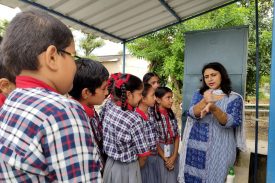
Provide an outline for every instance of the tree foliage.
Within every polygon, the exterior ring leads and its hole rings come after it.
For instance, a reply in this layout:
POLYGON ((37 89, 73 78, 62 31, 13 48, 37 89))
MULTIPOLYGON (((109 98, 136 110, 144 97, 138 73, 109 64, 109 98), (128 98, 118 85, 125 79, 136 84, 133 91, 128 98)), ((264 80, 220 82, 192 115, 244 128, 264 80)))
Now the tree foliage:
POLYGON ((93 57, 92 53, 94 50, 95 49, 103 46, 104 45, 104 41, 92 33, 88 33, 88 34, 86 33, 84 38, 81 40, 80 41, 80 47, 83 51, 86 57, 93 57))
POLYGON ((0 36, 3 37, 6 29, 9 23, 7 20, 1 20, 0 23, 0 36))
MULTIPOLYGON (((247 94, 251 95, 255 94, 255 72, 256 68, 255 61, 255 11, 254 2, 251 1, 249 5, 242 3, 236 3, 231 5, 214 11, 193 19, 187 21, 180 24, 138 39, 128 44, 128 48, 133 55, 147 59, 150 63, 150 70, 157 72, 161 77, 166 79, 166 83, 170 79, 170 85, 180 92, 182 87, 184 64, 184 50, 185 46, 184 33, 188 31, 223 28, 244 25, 249 25, 249 33, 247 79, 247 94)), ((260 75, 270 75, 271 34, 272 12, 272 0, 264 0, 259 2, 260 42, 260 75)))

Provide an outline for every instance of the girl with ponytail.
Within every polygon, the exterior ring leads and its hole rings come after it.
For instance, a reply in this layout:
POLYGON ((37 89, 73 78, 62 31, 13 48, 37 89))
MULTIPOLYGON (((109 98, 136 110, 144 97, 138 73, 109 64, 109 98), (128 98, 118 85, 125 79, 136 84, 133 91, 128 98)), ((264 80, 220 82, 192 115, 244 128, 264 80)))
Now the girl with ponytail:
POLYGON ((158 154, 158 164, 159 170, 160 183, 176 183, 178 174, 178 158, 179 138, 178 127, 176 118, 171 108, 173 103, 173 94, 172 90, 166 87, 158 87, 155 92, 156 100, 156 108, 154 112, 155 114, 155 118, 157 122, 158 130, 158 142, 157 146, 158 154))
POLYGON ((103 178, 105 183, 141 183, 140 167, 144 166, 147 157, 150 153, 147 144, 144 133, 142 120, 138 117, 134 111, 134 108, 137 107, 142 97, 143 85, 141 80, 135 76, 130 74, 123 74, 114 81, 113 96, 113 105, 110 109, 106 111, 103 121, 103 148, 108 157, 103 178))
POLYGON ((113 105, 113 94, 114 86, 114 82, 120 78, 121 74, 122 73, 114 73, 113 75, 112 73, 107 82, 108 91, 108 94, 104 97, 106 97, 106 100, 99 113, 99 117, 101 122, 103 121, 106 111, 108 111, 113 105))

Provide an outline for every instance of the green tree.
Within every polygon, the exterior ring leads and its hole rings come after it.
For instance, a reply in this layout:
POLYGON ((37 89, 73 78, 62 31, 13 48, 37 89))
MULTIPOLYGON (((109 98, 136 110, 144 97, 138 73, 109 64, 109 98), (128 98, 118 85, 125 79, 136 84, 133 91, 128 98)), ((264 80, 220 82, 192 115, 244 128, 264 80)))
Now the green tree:
POLYGON ((104 41, 96 36, 92 33, 88 33, 88 34, 86 33, 84 38, 81 40, 80 41, 80 47, 83 51, 86 57, 90 57, 94 58, 94 54, 93 56, 92 53, 94 50, 95 49, 103 46, 104 45, 104 41))
POLYGON ((6 29, 9 23, 7 20, 1 20, 0 23, 0 36, 2 36, 3 38, 6 29))
MULTIPOLYGON (((184 62, 184 50, 185 46, 184 33, 188 31, 223 28, 244 25, 249 25, 250 30, 249 39, 248 67, 247 84, 247 94, 251 95, 255 94, 255 30, 255 20, 254 1, 248 7, 246 4, 236 3, 231 5, 206 14, 185 22, 179 25, 165 29, 134 41, 127 45, 132 54, 138 57, 142 57, 150 61, 150 70, 158 73, 163 78, 169 79, 171 85, 178 94, 179 98, 181 95, 181 91, 183 78, 184 62)), ((260 71, 261 75, 270 75, 270 62, 271 40, 271 17, 266 15, 272 15, 272 0, 266 0, 264 1, 260 1, 259 5, 260 29, 260 71)))

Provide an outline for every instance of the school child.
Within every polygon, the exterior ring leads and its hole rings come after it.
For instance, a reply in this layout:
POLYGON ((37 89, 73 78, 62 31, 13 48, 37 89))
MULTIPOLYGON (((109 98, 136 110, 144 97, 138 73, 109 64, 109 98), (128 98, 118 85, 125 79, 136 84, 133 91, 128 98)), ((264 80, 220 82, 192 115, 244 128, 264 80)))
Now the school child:
POLYGON ((144 85, 146 83, 152 85, 153 88, 155 89, 159 87, 160 85, 159 77, 156 73, 152 72, 150 72, 146 73, 143 77, 143 81, 144 85))
POLYGON ((100 63, 96 61, 85 58, 79 58, 76 63, 77 67, 77 71, 74 78, 72 90, 69 93, 72 98, 80 102, 89 118, 93 134, 96 142, 99 149, 99 153, 101 156, 101 163, 103 168, 106 159, 103 150, 102 124, 96 111, 94 107, 96 105, 100 105, 104 102, 105 97, 108 93, 108 87, 107 83, 109 74, 108 70, 100 63))
POLYGON ((144 166, 141 170, 142 183, 159 183, 159 178, 158 174, 159 171, 157 163, 157 135, 156 122, 152 113, 150 113, 149 108, 150 107, 154 107, 155 103, 155 89, 149 84, 144 84, 144 88, 142 94, 142 99, 138 106, 136 110, 137 115, 141 118, 144 126, 144 131, 147 142, 150 152, 150 157, 149 155, 144 166))
POLYGON ((115 74, 111 74, 110 78, 109 78, 107 83, 108 87, 108 93, 105 98, 106 98, 105 101, 104 105, 102 106, 100 111, 99 114, 100 121, 103 121, 106 111, 107 111, 112 107, 114 103, 113 102, 113 94, 114 86, 114 82, 120 78, 121 74, 122 73, 113 73, 115 74))
POLYGON ((128 74, 123 74, 114 82, 114 104, 105 114, 103 122, 103 143, 104 151, 108 157, 105 168, 103 179, 104 183, 141 183, 140 167, 144 166, 147 157, 150 153, 145 139, 142 120, 138 117, 134 111, 142 97, 143 85, 142 81, 136 76, 128 74))
POLYGON ((158 165, 160 169, 160 183, 177 183, 178 167, 178 158, 179 138, 178 127, 176 118, 171 108, 173 103, 173 95, 172 90, 166 87, 158 87, 155 92, 156 100, 156 104, 155 117, 157 121, 158 127, 158 143, 157 147, 159 156, 158 157, 158 165))
POLYGON ((4 62, 2 57, 2 53, 0 51, 0 107, 2 107, 6 99, 10 92, 11 93, 15 88, 15 75, 8 71, 4 65, 4 62))
POLYGON ((18 13, 9 25, 1 45, 5 65, 9 71, 18 75, 16 78, 16 89, 10 93, 0 111, 0 182, 10 183, 11 182, 102 182, 100 171, 100 167, 99 158, 87 115, 79 103, 63 96, 66 93, 72 88, 73 80, 76 71, 75 56, 75 47, 72 34, 69 28, 56 18, 44 12, 36 10, 32 10, 24 12, 18 13))

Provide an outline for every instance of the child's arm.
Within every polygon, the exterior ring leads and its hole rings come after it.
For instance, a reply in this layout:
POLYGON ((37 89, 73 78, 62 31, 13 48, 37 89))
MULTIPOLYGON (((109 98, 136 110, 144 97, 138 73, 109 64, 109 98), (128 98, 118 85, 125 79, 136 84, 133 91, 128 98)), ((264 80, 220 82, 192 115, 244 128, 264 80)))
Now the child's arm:
POLYGON ((133 137, 133 141, 137 151, 137 153, 139 164, 141 168, 145 165, 147 158, 150 154, 149 148, 145 139, 146 139, 144 134, 142 122, 139 117, 134 119, 130 120, 132 121, 136 121, 133 124, 131 131, 131 136, 133 137))
POLYGON ((138 159, 140 167, 142 168, 145 164, 148 156, 142 156, 141 158, 141 155, 138 159))
POLYGON ((166 162, 168 158, 166 157, 164 157, 164 152, 162 148, 161 148, 159 144, 157 144, 157 151, 161 158, 166 162))
POLYGON ((170 156, 166 162, 166 164, 165 164, 168 169, 172 169, 170 168, 174 167, 174 165, 178 155, 179 141, 179 137, 178 135, 175 139, 174 144, 174 150, 172 156, 170 156))

